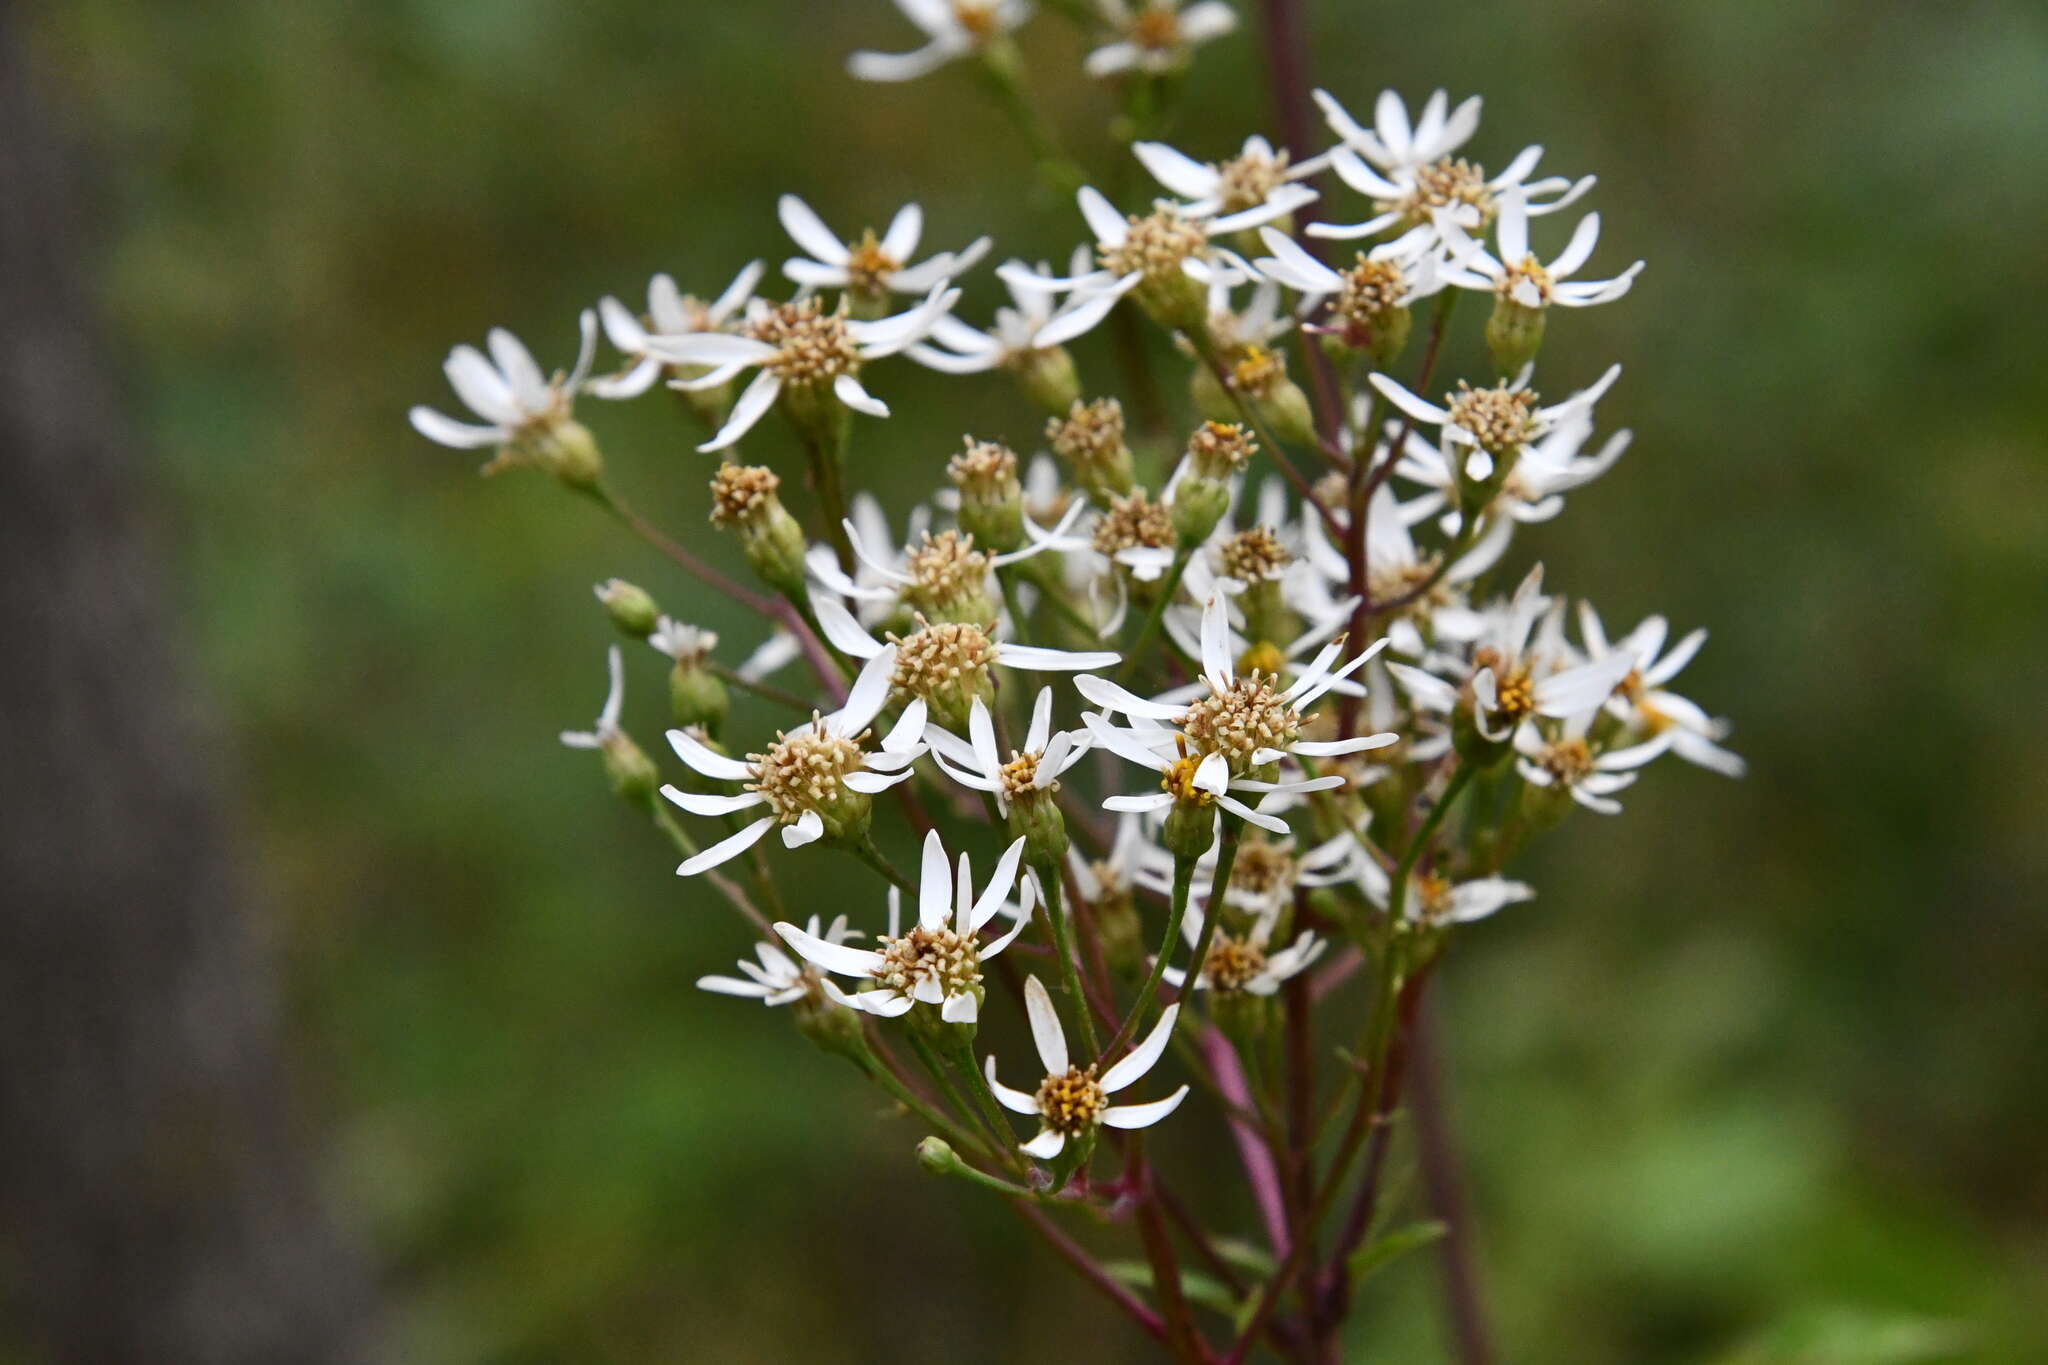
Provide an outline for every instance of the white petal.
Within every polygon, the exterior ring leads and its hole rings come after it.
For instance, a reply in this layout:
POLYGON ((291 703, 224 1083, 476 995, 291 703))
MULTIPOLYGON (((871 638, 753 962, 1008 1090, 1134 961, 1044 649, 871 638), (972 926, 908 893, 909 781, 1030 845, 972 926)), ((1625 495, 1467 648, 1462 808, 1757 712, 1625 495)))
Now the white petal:
POLYGON ((684 810, 693 814, 710 817, 720 816, 761 804, 766 799, 758 792, 746 792, 735 795, 716 795, 688 792, 666 784, 661 790, 664 797, 684 810))
POLYGON ((699 452, 709 453, 727 448, 745 436, 775 402, 780 393, 781 381, 772 371, 762 370, 736 401, 725 425, 712 439, 698 447, 699 452))
POLYGON ((795 823, 783 826, 781 836, 786 848, 794 849, 815 842, 823 837, 824 833, 822 818, 816 810, 808 810, 803 812, 795 823))
POLYGON ((755 774, 750 765, 716 753, 687 731, 680 729, 671 729, 665 733, 678 757, 692 769, 704 775, 718 780, 739 781, 751 780, 755 774))
POLYGON ((1103 1110, 1099 1120, 1103 1125, 1120 1129, 1133 1129, 1146 1127, 1156 1123, 1168 1116, 1179 1106, 1189 1092, 1189 1087, 1184 1084, 1168 1098, 1143 1104, 1113 1106, 1103 1110))
POLYGON ((843 265, 849 260, 849 253, 845 245, 804 201, 794 195, 785 194, 778 200, 778 217, 789 236, 814 258, 827 264, 843 265))
POLYGON ((502 444, 510 437, 511 432, 505 428, 475 425, 457 421, 425 406, 416 406, 409 410, 409 421, 420 434, 439 444, 458 449, 473 449, 502 444))
POLYGON ((1063 1149, 1066 1140, 1063 1134, 1050 1129, 1043 1129, 1033 1139, 1020 1145, 1020 1150, 1040 1160, 1049 1161, 1057 1157, 1063 1149))
POLYGON ((774 823, 773 816, 764 816, 736 833, 689 858, 678 867, 678 875, 691 876, 722 863, 742 853, 759 841, 774 823))
POLYGON ((1130 1085, 1149 1072, 1161 1056, 1170 1041, 1180 1007, 1178 1003, 1167 1007, 1147 1037, 1128 1054, 1102 1074, 1099 1083, 1104 1093, 1113 1093, 1130 1085))
POLYGON ((845 406, 863 414, 879 418, 890 417, 890 409, 885 403, 869 394, 856 377, 850 374, 841 374, 833 380, 834 393, 845 406))
POLYGON ((1009 1088, 997 1079, 995 1058, 991 1055, 986 1059, 984 1074, 993 1095, 1003 1107, 1019 1114, 1036 1115, 1041 1111, 1034 1095, 1009 1088))
POLYGON ((1039 1058, 1049 1076, 1063 1076, 1069 1069, 1069 1055, 1062 1027, 1055 1008, 1046 989, 1036 976, 1026 979, 1024 997, 1033 1038, 1039 1058))

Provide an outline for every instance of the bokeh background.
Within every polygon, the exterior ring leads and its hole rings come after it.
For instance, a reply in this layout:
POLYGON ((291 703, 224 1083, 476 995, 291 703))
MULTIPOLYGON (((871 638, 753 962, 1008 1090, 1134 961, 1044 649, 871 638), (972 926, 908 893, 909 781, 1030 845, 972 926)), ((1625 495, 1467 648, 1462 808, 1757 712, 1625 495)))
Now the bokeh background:
MULTIPOLYGON (((593 511, 537 476, 487 481, 404 425, 411 402, 449 403, 437 368, 447 346, 502 323, 566 365, 579 308, 666 269, 708 294, 750 257, 786 255, 772 201, 792 189, 847 229, 921 199, 937 247, 993 232, 999 254, 1063 257, 1079 226, 961 69, 901 89, 856 86, 840 67, 855 46, 907 47, 913 34, 885 0, 651 4, 635 0, 219 0, 201 5, 71 0, 26 11, 31 56, 97 179, 96 292, 128 383, 152 488, 179 533, 171 597, 226 737, 224 771, 286 994, 292 1075, 330 1207, 373 1261, 393 1357, 436 1365, 573 1361, 1126 1361, 1146 1353, 1000 1211, 926 1179, 850 1071, 800 1042, 782 1017, 691 988, 748 946, 729 914, 673 875, 670 850, 608 798, 595 762, 554 742, 596 712, 609 633, 588 585, 623 573, 747 648, 758 626, 694 595, 593 511)), ((1634 791, 1624 820, 1575 819, 1531 860, 1543 898, 1469 934, 1441 983, 1488 1296, 1510 1360, 1721 1365, 2048 1361, 2048 733, 2040 714, 2047 570, 2048 11, 2027 3, 1792 0, 1560 4, 1314 4, 1316 75, 1359 110, 1381 86, 1487 94, 1481 160, 1543 141, 1549 167, 1599 172, 1605 263, 1651 262, 1626 302, 1558 322, 1545 361, 1588 378, 1613 357, 1629 367, 1602 418, 1638 432, 1624 463, 1523 546, 1621 623, 1655 610, 1715 632, 1686 689, 1733 720, 1752 775, 1739 784, 1667 763, 1634 791)), ((1003 388, 899 369, 876 381, 899 415, 860 430, 855 476, 899 511, 928 488, 962 429, 1029 445, 1038 421, 1003 388)), ((621 481, 653 515, 724 555, 702 523, 707 463, 682 417, 657 397, 590 413, 621 481)), ((1202 51, 1173 141, 1211 157, 1271 123, 1255 28, 1202 51)), ((1444 1359, 1430 1257, 1376 1280, 1351 1360, 1444 1359)), ((1025 42, 1053 117, 1097 167, 1110 102, 1078 74, 1079 44, 1050 16, 1025 42)), ((627 719, 650 737, 661 718, 660 661, 634 657, 627 719)), ((844 894, 819 860, 819 903, 844 894)))

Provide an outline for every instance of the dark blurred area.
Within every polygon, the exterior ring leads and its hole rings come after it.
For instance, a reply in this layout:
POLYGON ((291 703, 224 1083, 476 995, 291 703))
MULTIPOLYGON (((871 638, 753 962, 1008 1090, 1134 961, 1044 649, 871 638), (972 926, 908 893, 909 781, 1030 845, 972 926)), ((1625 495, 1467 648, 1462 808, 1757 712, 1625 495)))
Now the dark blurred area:
MULTIPOLYGON (((509 325, 551 366, 574 357, 576 310, 664 269, 708 295, 749 258, 790 255, 772 206, 789 189, 848 229, 920 199, 935 248, 994 233, 998 256, 1063 259, 1081 226, 960 68, 892 89, 849 81, 845 53, 914 37, 886 1, 733 5, 424 0, 177 5, 74 0, 18 13, 7 107, 29 89, 85 205, 67 241, 97 352, 76 389, 38 377, 39 428, 0 436, 8 488, 79 488, 31 457, 74 437, 107 455, 79 461, 151 526, 149 554, 80 552, 105 581, 34 620, 102 644, 61 658, 11 639, 4 800, 10 840, 68 852, 6 892, 10 980, 45 984, 49 1008, 0 1005, 14 1107, 40 1072, 98 1076, 86 1037, 117 1009, 66 998, 65 982, 197 1032, 192 1065, 226 1067, 258 1096, 219 1131, 259 1145, 185 1162, 175 1196, 218 1211, 258 1169, 300 1233, 221 1234, 250 1267, 318 1266, 300 1354, 67 1347, 45 1309, 131 1284, 90 1249, 119 1220, 88 1149, 112 1122, 148 1153, 152 1110, 79 1104, 6 1131, 13 1183, 0 1236, 0 1361, 342 1359, 368 1327, 398 1361, 1130 1361, 1145 1351, 998 1208, 924 1177, 868 1090, 769 1012, 693 989, 750 941, 556 734, 596 715, 610 634, 588 585, 617 573, 646 583, 746 650, 760 627, 686 590, 654 556, 539 476, 478 481, 474 459, 417 438, 406 406, 450 403, 438 367, 449 345, 509 325), (212 1013, 183 998, 178 913, 230 941, 212 1013), (103 706, 133 733, 55 724, 72 668, 112 678, 103 706), (107 870, 160 817, 161 862, 107 870), (205 815, 153 817, 173 779, 205 815)), ((1882 1365, 2048 1361, 2048 731, 2026 699, 2048 670, 2048 328, 2048 9, 1797 0, 1564 4, 1314 5, 1316 77, 1359 112, 1381 86, 1487 95, 1480 160, 1543 142, 1548 169, 1598 172, 1604 260, 1650 262, 1628 300, 1553 323, 1545 361, 1576 377, 1627 364, 1602 423, 1636 430, 1628 456, 1517 549, 1621 627, 1653 611, 1714 630, 1685 690, 1734 723, 1746 781, 1660 765, 1621 819, 1573 819, 1525 868, 1542 896, 1468 933, 1442 975, 1453 1106, 1470 1163, 1479 1250, 1507 1359, 1590 1365, 1882 1365)), ((1039 420, 1006 388, 899 368, 875 380, 897 416, 861 428, 851 475, 899 512, 931 490, 961 431, 1033 446, 1039 420)), ((659 397, 584 410, 621 481, 649 513, 715 556, 694 429, 659 397)), ((1203 49, 1172 142, 1208 158, 1271 126, 1256 28, 1203 49)), ((1372 1283, 1347 1360, 1445 1359, 1432 1263, 1417 1256, 1372 1283)), ((1079 73, 1080 44, 1049 14, 1024 33, 1037 87, 1098 174, 1110 99, 1079 73)), ((0 210, 37 240, 25 122, 9 113, 0 210)), ((7 590, 27 605, 56 570, 20 500, 7 590)), ((49 271, 10 260, 7 365, 25 375, 27 303, 49 271)), ((626 722, 647 738, 662 722, 659 660, 630 657, 626 722)), ((232 1276, 205 1291, 270 1304, 288 1289, 232 1276)), ((1077 347, 1085 375, 1110 375, 1101 337, 1077 347)), ((964 312, 986 317, 996 284, 981 271, 964 312)))

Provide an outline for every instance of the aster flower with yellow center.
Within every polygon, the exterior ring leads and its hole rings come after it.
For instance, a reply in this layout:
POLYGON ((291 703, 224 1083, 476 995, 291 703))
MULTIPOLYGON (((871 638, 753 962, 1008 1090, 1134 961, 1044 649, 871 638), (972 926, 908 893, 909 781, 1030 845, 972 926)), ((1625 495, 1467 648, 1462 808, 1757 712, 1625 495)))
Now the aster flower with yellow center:
POLYGON ((1331 153, 1331 165, 1345 183, 1374 201, 1375 216, 1358 224, 1314 224, 1308 235, 1334 239, 1368 238, 1396 228, 1424 228, 1434 233, 1440 213, 1470 232, 1492 221, 1500 201, 1509 194, 1523 195, 1530 215, 1557 212, 1592 188, 1594 177, 1528 179, 1543 151, 1537 146, 1526 148, 1496 175, 1489 176, 1479 165, 1456 154, 1478 128, 1481 102, 1474 96, 1452 110, 1444 91, 1434 92, 1413 124, 1401 96, 1387 89, 1376 100, 1374 128, 1364 128, 1325 90, 1314 93, 1328 123, 1343 143, 1331 153))
POLYGON ((598 310, 607 339, 631 363, 623 372, 590 380, 586 388, 597 397, 615 400, 631 398, 646 392, 665 372, 671 374, 671 386, 686 393, 705 392, 728 384, 745 366, 735 362, 720 366, 673 365, 653 353, 649 340, 655 337, 678 337, 703 332, 725 332, 750 302, 765 268, 759 260, 743 268, 725 290, 709 304, 683 294, 670 274, 656 274, 647 288, 647 311, 638 317, 610 295, 600 300, 598 310))
POLYGON ((806 289, 838 289, 873 300, 891 294, 920 296, 966 272, 987 253, 992 241, 985 235, 958 252, 941 252, 914 266, 908 263, 923 236, 923 209, 914 202, 899 209, 881 238, 870 229, 857 240, 842 241, 802 199, 785 193, 778 201, 778 213, 785 232, 811 256, 787 259, 782 270, 790 281, 806 289))
POLYGON ((1027 0, 897 0, 897 8, 927 36, 925 46, 904 54, 860 50, 849 56, 847 71, 858 80, 892 83, 914 80, 950 62, 971 55, 1015 30, 1031 16, 1034 6, 1027 0))
POLYGON ((1128 1130, 1151 1126, 1173 1113, 1190 1090, 1185 1083, 1165 1099, 1138 1104, 1111 1104, 1108 1097, 1140 1081, 1159 1061, 1172 1037, 1179 1005, 1168 1006, 1149 1034, 1121 1059, 1102 1070, 1099 1061, 1083 1067, 1072 1062, 1061 1022, 1049 993, 1035 976, 1026 980, 1024 996, 1034 1042, 1046 1076, 1034 1093, 1011 1089, 997 1080, 994 1056, 986 1058, 985 1074, 995 1098, 1010 1111, 1039 1118, 1040 1131, 1019 1149, 1046 1162, 1058 1157, 1070 1141, 1087 1141, 1101 1125, 1128 1130))
POLYGON ((828 547, 814 547, 806 562, 810 574, 825 591, 862 604, 870 621, 907 609, 941 621, 959 621, 991 626, 996 622, 994 570, 1067 546, 1068 535, 1086 508, 1077 502, 1069 507, 1060 524, 1047 530, 1027 516, 1019 517, 1026 544, 1006 553, 991 553, 977 547, 973 535, 957 530, 917 530, 900 554, 891 554, 876 533, 886 536, 887 527, 876 512, 846 519, 843 524, 856 559, 856 576, 849 577, 828 547))
POLYGON ((1728 722, 1713 717, 1692 701, 1669 690, 1666 685, 1688 665, 1708 638, 1705 629, 1693 630, 1666 649, 1669 627, 1663 616, 1650 616, 1626 635, 1611 643, 1591 602, 1579 602, 1581 636, 1588 654, 1597 661, 1617 652, 1633 657, 1634 665, 1606 703, 1608 713, 1639 735, 1665 738, 1673 755, 1731 777, 1742 777, 1747 769, 1742 758, 1718 744, 1729 732, 1728 722))
POLYGON ((524 343, 504 328, 493 329, 488 336, 489 358, 470 345, 455 346, 444 363, 444 373, 457 395, 483 423, 460 422, 424 405, 412 407, 408 418, 417 432, 438 444, 457 449, 498 448, 495 457, 483 467, 486 475, 517 467, 536 467, 580 488, 594 485, 603 467, 592 434, 573 418, 574 399, 586 386, 594 355, 598 325, 595 313, 585 310, 580 319, 581 345, 573 369, 547 378, 524 343))
MULTIPOLYGON (((1286 981, 1306 970, 1327 951, 1328 942, 1305 930, 1284 947, 1276 947, 1268 940, 1275 922, 1268 918, 1255 921, 1247 933, 1236 935, 1218 930, 1211 935, 1208 951, 1195 976, 1192 989, 1209 991, 1219 996, 1240 995, 1263 997, 1274 995, 1286 981)), ((1191 903, 1187 908, 1182 921, 1182 932, 1190 948, 1200 947, 1206 918, 1204 911, 1191 903)), ((1183 986, 1189 974, 1182 968, 1168 967, 1163 975, 1170 984, 1183 986)))
POLYGON ((1634 771, 1669 750, 1672 741, 1668 732, 1658 734, 1643 742, 1618 749, 1603 748, 1588 739, 1592 724, 1602 711, 1599 704, 1567 717, 1553 729, 1541 726, 1532 718, 1522 721, 1513 736, 1517 771, 1530 786, 1564 792, 1579 805, 1601 814, 1618 814, 1622 808, 1612 795, 1632 784, 1639 775, 1634 771))
POLYGON ((1159 183, 1182 200, 1181 211, 1190 217, 1212 219, 1213 233, 1235 232, 1283 218, 1317 198, 1314 190, 1299 182, 1322 171, 1328 156, 1319 156, 1294 164, 1285 151, 1276 151, 1263 136, 1247 137, 1237 158, 1214 164, 1202 163, 1162 142, 1135 142, 1132 150, 1159 183))
MULTIPOLYGON (((736 965, 741 976, 707 975, 695 982, 699 989, 713 993, 758 999, 768 1007, 787 1005, 810 996, 837 1004, 849 1003, 844 993, 812 965, 792 958, 779 944, 764 941, 755 945, 755 960, 740 959, 736 965)), ((836 947, 859 935, 850 930, 845 915, 836 916, 829 926, 822 926, 819 916, 811 916, 803 932, 836 947)))
POLYGON ((1509 383, 1478 390, 1462 384, 1440 407, 1418 396, 1384 373, 1371 374, 1371 383, 1386 399, 1421 426, 1438 428, 1443 445, 1463 447, 1466 453, 1461 463, 1466 479, 1482 483, 1492 478, 1502 466, 1512 467, 1525 449, 1565 423, 1585 417, 1618 377, 1622 367, 1613 365, 1594 384, 1553 405, 1541 406, 1539 395, 1528 388, 1526 373, 1509 383))
POLYGON ((899 934, 900 894, 893 885, 889 890, 890 929, 872 950, 829 941, 787 922, 776 923, 776 931, 798 955, 824 970, 862 982, 866 988, 846 996, 850 1006, 881 1017, 899 1017, 921 1003, 937 1008, 947 1023, 976 1023, 983 995, 981 964, 1007 947, 1029 922, 1034 902, 1034 884, 1025 879, 1019 913, 1007 931, 984 944, 981 931, 1004 910, 1007 897, 1016 884, 1025 841, 1018 839, 1006 849, 979 897, 973 895, 969 856, 961 853, 956 869, 950 865, 938 832, 929 831, 923 843, 917 923, 899 934))
POLYGON ((1058 778, 1079 762, 1093 744, 1087 730, 1052 731, 1053 690, 1042 686, 1037 696, 1023 745, 1004 760, 997 741, 992 715, 986 703, 977 697, 972 703, 966 740, 936 726, 928 726, 924 735, 939 768, 960 784, 994 796, 999 813, 1007 819, 1014 804, 1058 791, 1058 778))
MULTIPOLYGON (((1591 453, 1584 450, 1595 429, 1590 417, 1583 412, 1566 418, 1541 437, 1526 444, 1490 503, 1476 510, 1477 515, 1528 524, 1550 521, 1564 509, 1564 494, 1593 481, 1611 469, 1632 442, 1630 430, 1616 432, 1591 453)), ((1442 525, 1446 535, 1457 536, 1464 514, 1457 507, 1464 448, 1430 442, 1412 433, 1393 470, 1398 477, 1430 488, 1431 492, 1409 506, 1426 515, 1444 508, 1442 525)))
POLYGON ((1102 677, 1082 674, 1075 683, 1085 698, 1128 719, 1129 728, 1115 726, 1093 712, 1082 717, 1100 745, 1161 775, 1161 791, 1139 795, 1114 795, 1103 802, 1106 809, 1156 814, 1174 806, 1199 807, 1213 804, 1250 823, 1284 835, 1287 823, 1232 796, 1247 793, 1255 803, 1267 793, 1302 793, 1344 785, 1343 777, 1275 781, 1258 775, 1291 755, 1313 757, 1352 754, 1399 742, 1392 732, 1321 741, 1303 738, 1304 710, 1356 671, 1384 647, 1384 639, 1338 668, 1331 667, 1344 650, 1342 639, 1326 644, 1289 686, 1256 669, 1240 676, 1230 650, 1225 600, 1219 594, 1204 607, 1201 641, 1202 677, 1194 699, 1168 701, 1143 698, 1102 677))
POLYGON ((1512 192, 1503 198, 1496 227, 1499 256, 1488 252, 1483 243, 1468 235, 1454 217, 1440 212, 1435 221, 1451 260, 1439 271, 1446 282, 1461 288, 1493 293, 1519 307, 1538 310, 1554 306, 1576 308, 1610 302, 1626 293, 1645 263, 1637 261, 1618 276, 1604 281, 1573 282, 1569 279, 1589 260, 1599 237, 1600 218, 1597 212, 1582 217, 1566 247, 1546 265, 1532 253, 1529 241, 1529 210, 1524 196, 1512 192))
POLYGON ((864 364, 895 354, 924 339, 959 298, 959 291, 940 281, 917 306, 895 316, 874 320, 852 318, 844 310, 825 311, 815 298, 777 305, 755 300, 739 333, 702 332, 679 336, 648 336, 647 352, 667 363, 722 368, 734 376, 750 367, 759 371, 735 402, 724 427, 697 448, 707 453, 726 449, 746 435, 784 394, 827 395, 848 409, 877 417, 888 417, 889 408, 870 394, 857 376, 864 364))
POLYGON ((1135 9, 1125 0, 1097 0, 1105 21, 1122 36, 1088 54, 1084 67, 1091 76, 1104 77, 1134 71, 1157 75, 1174 70, 1186 64, 1195 46, 1233 31, 1238 23, 1236 13, 1221 0, 1201 0, 1183 9, 1180 0, 1143 0, 1135 9))
POLYGON ((1387 666, 1418 709, 1445 714, 1455 711, 1467 700, 1480 736, 1495 743, 1508 740, 1523 722, 1538 715, 1561 720, 1600 708, 1632 668, 1633 658, 1621 652, 1589 663, 1578 662, 1563 651, 1533 648, 1530 637, 1539 619, 1551 608, 1552 600, 1541 593, 1543 571, 1540 563, 1526 576, 1509 602, 1491 612, 1473 644, 1464 689, 1424 669, 1396 663, 1387 666))
POLYGON ((759 841, 771 827, 781 827, 784 845, 793 849, 829 836, 846 841, 864 836, 870 812, 870 797, 910 777, 910 766, 923 751, 924 704, 912 700, 875 752, 864 748, 871 724, 890 695, 897 654, 893 646, 877 653, 861 671, 841 709, 778 735, 774 741, 742 762, 716 751, 685 729, 669 730, 668 737, 679 758, 698 774, 718 781, 744 783, 744 791, 733 795, 712 795, 665 786, 661 793, 680 808, 699 816, 720 817, 765 805, 768 811, 737 832, 691 857, 678 867, 678 875, 691 876, 738 856, 759 841))

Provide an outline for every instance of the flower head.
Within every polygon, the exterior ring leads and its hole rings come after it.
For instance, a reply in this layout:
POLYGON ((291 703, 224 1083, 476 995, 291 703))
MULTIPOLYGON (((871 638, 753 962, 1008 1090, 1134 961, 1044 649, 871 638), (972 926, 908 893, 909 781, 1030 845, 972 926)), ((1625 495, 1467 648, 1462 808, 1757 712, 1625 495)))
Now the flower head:
POLYGON ((632 363, 621 373, 590 380, 586 388, 599 398, 622 399, 639 396, 667 371, 674 387, 689 393, 719 389, 744 367, 736 362, 721 366, 671 365, 652 352, 651 337, 679 337, 695 333, 724 332, 750 301, 764 271, 761 261, 746 265, 719 296, 708 304, 682 293, 671 275, 656 274, 648 285, 646 314, 636 317, 621 302, 608 296, 599 301, 599 312, 607 338, 632 363))
POLYGON ((1149 1034, 1119 1061, 1101 1071, 1099 1062, 1082 1067, 1072 1062, 1062 1027, 1049 993, 1035 976, 1026 980, 1025 1001, 1035 1045, 1046 1075, 1034 1093, 1012 1090, 997 1080, 994 1056, 987 1057, 985 1073, 995 1097, 1007 1109, 1040 1119, 1040 1132, 1020 1148, 1040 1160, 1053 1160, 1073 1141, 1090 1139, 1100 1125, 1127 1130, 1151 1126, 1169 1115, 1184 1099, 1190 1088, 1185 1084, 1165 1099, 1140 1104, 1112 1105, 1107 1098, 1137 1082, 1156 1065, 1171 1039, 1180 1005, 1167 1006, 1149 1034))
POLYGON ((848 59, 848 72, 857 79, 874 82, 900 82, 916 79, 947 63, 973 53, 1020 26, 1030 17, 1033 7, 1028 0, 897 0, 897 8, 927 36, 926 45, 911 52, 898 54, 858 50, 848 59))
POLYGON ((975 1023, 983 994, 981 963, 1005 949, 1029 921, 1034 895, 1033 883, 1025 880, 1020 914, 1003 935, 984 945, 981 930, 996 918, 1016 881, 1025 843, 1020 837, 1006 849, 979 898, 973 897, 969 856, 960 854, 956 877, 937 831, 931 831, 923 844, 917 923, 898 934, 899 892, 890 888, 890 929, 871 951, 833 943, 788 923, 777 923, 776 930, 800 956, 826 970, 865 982, 868 988, 846 997, 851 1006, 882 1017, 900 1017, 919 1003, 937 1006, 944 1022, 975 1023))
POLYGON ((919 204, 906 204, 894 216, 887 231, 879 239, 871 229, 856 240, 842 241, 802 199, 785 193, 778 202, 778 214, 787 233, 811 258, 793 257, 782 266, 786 278, 807 289, 836 289, 873 300, 891 294, 918 296, 962 275, 986 254, 992 242, 984 236, 959 252, 941 252, 914 266, 909 264, 923 234, 923 213, 919 204))
POLYGON ((572 418, 574 399, 586 384, 594 353, 597 323, 595 314, 587 310, 580 317, 582 343, 572 370, 546 377, 525 345, 506 329, 493 329, 488 336, 489 358, 470 345, 455 346, 443 366, 452 389, 483 423, 460 422, 426 406, 413 406, 408 417, 416 430, 434 442, 460 450, 497 446, 497 455, 483 468, 486 475, 514 467, 537 467, 577 486, 594 483, 602 466, 591 434, 572 418))
POLYGON ((1186 63, 1194 46, 1235 30, 1237 14, 1221 0, 1201 0, 1183 9, 1180 0, 1145 0, 1135 9, 1125 0, 1100 0, 1100 6, 1108 22, 1121 33, 1121 38, 1089 53, 1084 67, 1091 76, 1103 77, 1134 70, 1155 74, 1170 71, 1186 63))

